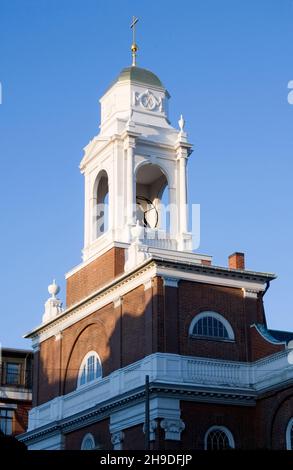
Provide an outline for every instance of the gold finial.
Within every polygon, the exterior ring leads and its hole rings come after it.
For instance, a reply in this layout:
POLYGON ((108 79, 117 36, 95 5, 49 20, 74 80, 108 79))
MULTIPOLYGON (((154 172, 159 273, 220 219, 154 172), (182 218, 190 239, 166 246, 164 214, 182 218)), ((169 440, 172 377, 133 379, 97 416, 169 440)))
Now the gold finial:
POLYGON ((136 56, 138 49, 138 47, 136 43, 135 42, 135 35, 136 31, 135 26, 138 21, 138 18, 134 17, 136 16, 133 16, 131 26, 130 26, 132 30, 133 34, 133 38, 131 47, 132 55, 132 66, 136 66, 136 56))

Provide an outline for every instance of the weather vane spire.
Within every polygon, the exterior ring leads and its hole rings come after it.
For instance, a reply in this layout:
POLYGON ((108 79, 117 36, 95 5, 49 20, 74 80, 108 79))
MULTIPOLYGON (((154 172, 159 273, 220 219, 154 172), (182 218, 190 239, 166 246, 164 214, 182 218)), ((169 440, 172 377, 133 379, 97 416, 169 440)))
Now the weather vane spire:
POLYGON ((137 18, 134 16, 133 16, 130 28, 131 26, 133 36, 131 48, 132 54, 132 66, 136 66, 136 56, 138 49, 138 47, 135 41, 136 25, 137 21, 138 23, 138 18, 137 18))

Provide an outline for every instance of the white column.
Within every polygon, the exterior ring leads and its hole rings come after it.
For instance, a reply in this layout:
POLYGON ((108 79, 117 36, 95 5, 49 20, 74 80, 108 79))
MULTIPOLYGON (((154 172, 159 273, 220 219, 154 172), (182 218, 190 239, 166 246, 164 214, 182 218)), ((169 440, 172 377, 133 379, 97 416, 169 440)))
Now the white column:
POLYGON ((179 166, 179 199, 180 221, 180 230, 181 234, 188 232, 187 211, 187 181, 186 172, 187 154, 186 150, 180 147, 178 150, 179 166))
POLYGON ((134 198, 135 194, 134 187, 135 178, 134 171, 134 157, 135 139, 128 136, 125 140, 124 148, 126 148, 127 152, 127 222, 129 226, 135 224, 134 215, 135 200, 134 198))

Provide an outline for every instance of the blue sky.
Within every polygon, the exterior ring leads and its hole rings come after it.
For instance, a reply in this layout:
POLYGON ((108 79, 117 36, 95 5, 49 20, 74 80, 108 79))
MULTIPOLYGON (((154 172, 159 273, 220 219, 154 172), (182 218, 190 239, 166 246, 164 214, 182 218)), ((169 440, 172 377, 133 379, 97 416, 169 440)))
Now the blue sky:
POLYGON ((110 0, 0 0, 0 80, 2 85, 3 101, 0 107, 0 154, 1 158, 0 191, 1 229, 0 233, 1 259, 1 307, 0 340, 3 345, 13 347, 30 347, 29 341, 22 339, 22 335, 41 322, 44 301, 48 298, 47 287, 54 276, 62 286, 61 297, 65 298, 64 273, 80 262, 83 239, 83 181, 78 166, 83 154, 82 149, 99 130, 99 98, 121 69, 132 62, 129 50, 131 39, 129 24, 132 14, 140 18, 137 37, 139 48, 138 65, 149 68, 159 76, 171 94, 170 109, 172 123, 177 126, 178 116, 183 112, 190 141, 194 144, 194 152, 189 162, 189 202, 201 203, 201 245, 199 251, 213 255, 215 265, 227 265, 227 256, 235 251, 245 251, 248 269, 273 272, 279 275, 264 298, 269 327, 293 330, 293 312, 291 293, 293 276, 292 239, 293 107, 287 102, 288 82, 293 79, 292 47, 293 41, 293 2, 289 0, 214 0, 148 1, 110 0))

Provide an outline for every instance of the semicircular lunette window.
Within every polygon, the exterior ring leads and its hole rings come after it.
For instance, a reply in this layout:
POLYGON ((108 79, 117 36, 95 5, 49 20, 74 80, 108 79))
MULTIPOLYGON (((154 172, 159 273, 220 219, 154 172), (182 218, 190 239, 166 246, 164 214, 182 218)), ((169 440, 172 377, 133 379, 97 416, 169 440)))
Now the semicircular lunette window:
POLYGON ((215 312, 203 312, 195 317, 192 322, 190 328, 190 335, 193 336, 205 338, 210 338, 220 340, 234 340, 234 334, 231 325, 220 315, 215 312))

